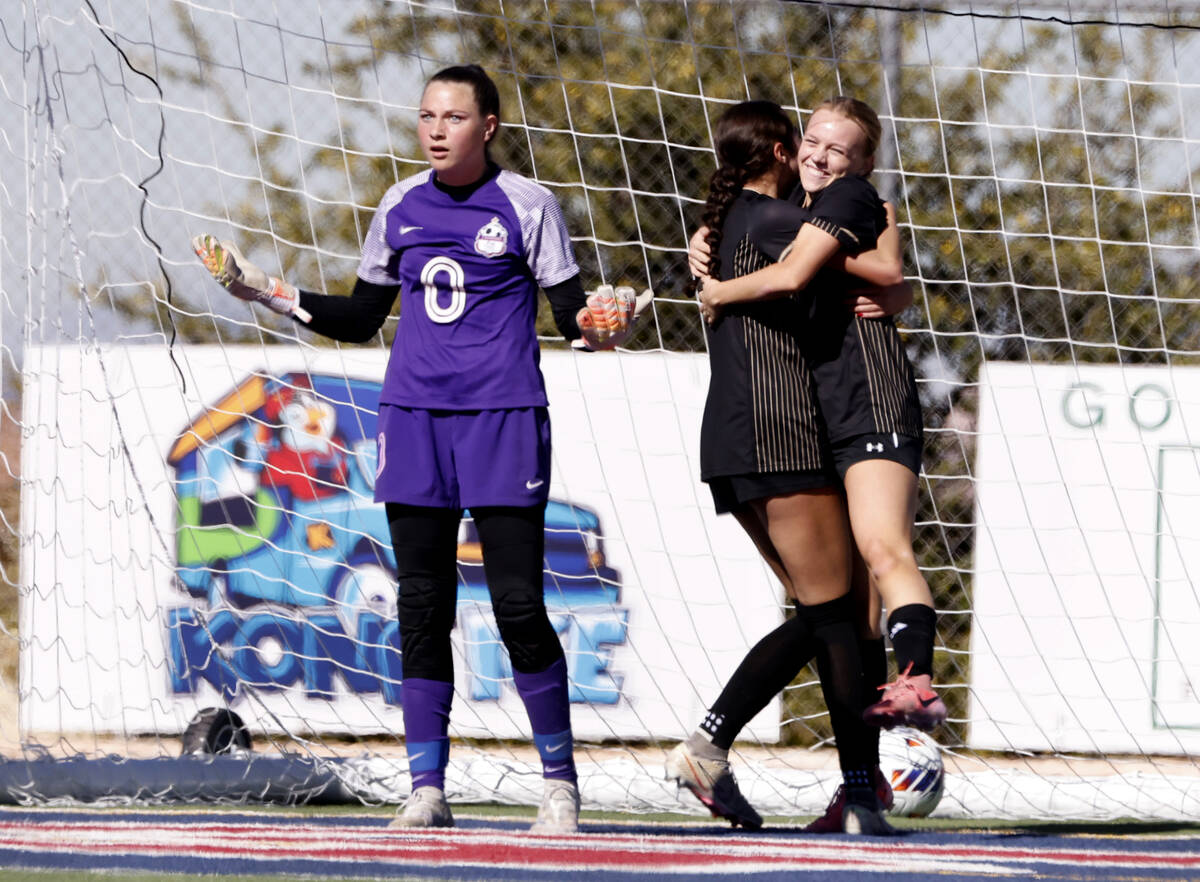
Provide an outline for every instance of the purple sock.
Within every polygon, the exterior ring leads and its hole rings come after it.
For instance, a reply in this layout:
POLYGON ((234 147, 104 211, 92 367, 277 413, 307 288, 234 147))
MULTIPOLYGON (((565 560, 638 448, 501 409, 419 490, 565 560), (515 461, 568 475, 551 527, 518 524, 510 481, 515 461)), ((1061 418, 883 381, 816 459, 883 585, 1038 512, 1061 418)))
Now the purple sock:
POLYGON ((444 789, 445 770, 448 763, 449 749, 448 722, 453 692, 453 683, 417 678, 407 678, 403 680, 402 705, 406 745, 413 790, 424 785, 444 789))
POLYGON ((566 661, 560 658, 544 671, 533 673, 514 672, 514 682, 529 717, 535 743, 542 761, 544 778, 577 781, 577 775, 573 757, 573 743, 570 722, 566 661))

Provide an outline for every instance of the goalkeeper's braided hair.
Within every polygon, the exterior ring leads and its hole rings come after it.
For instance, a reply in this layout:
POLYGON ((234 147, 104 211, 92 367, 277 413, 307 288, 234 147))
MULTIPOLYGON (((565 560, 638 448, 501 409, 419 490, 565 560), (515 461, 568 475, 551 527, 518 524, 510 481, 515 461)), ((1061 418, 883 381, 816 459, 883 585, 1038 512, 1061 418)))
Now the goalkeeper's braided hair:
POLYGON ((702 217, 703 224, 708 228, 707 240, 710 250, 709 272, 714 277, 720 279, 720 260, 719 253, 723 223, 733 202, 745 184, 766 174, 776 164, 775 145, 781 143, 790 155, 795 155, 798 136, 796 125, 783 109, 772 101, 745 101, 733 106, 720 117, 715 127, 714 144, 718 165, 709 182, 709 191, 702 217))

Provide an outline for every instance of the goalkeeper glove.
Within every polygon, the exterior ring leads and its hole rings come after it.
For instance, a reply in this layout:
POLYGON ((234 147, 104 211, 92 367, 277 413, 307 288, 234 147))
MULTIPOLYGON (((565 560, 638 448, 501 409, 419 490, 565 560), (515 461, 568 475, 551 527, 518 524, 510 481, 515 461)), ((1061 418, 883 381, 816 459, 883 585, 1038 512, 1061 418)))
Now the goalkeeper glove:
POLYGON ((276 277, 271 277, 243 256, 234 243, 228 240, 218 241, 213 235, 196 235, 192 240, 193 249, 213 278, 235 296, 242 300, 261 303, 278 314, 296 317, 305 324, 311 321, 311 315, 299 305, 299 293, 297 288, 276 277))
POLYGON ((586 306, 577 313, 577 323, 583 336, 572 343, 574 348, 590 350, 609 350, 623 344, 632 336, 637 318, 645 311, 653 297, 653 290, 647 289, 639 296, 635 296, 633 288, 626 286, 614 287, 602 284, 595 292, 587 292, 586 306))

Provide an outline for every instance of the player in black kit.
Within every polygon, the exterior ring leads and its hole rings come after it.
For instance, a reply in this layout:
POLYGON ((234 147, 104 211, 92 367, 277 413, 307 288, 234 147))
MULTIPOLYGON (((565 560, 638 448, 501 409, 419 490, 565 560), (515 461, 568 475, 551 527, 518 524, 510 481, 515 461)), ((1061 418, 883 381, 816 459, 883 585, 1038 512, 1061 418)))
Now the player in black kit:
MULTIPOLYGON (((728 767, 727 749, 746 722, 815 655, 835 731, 845 781, 837 821, 838 831, 884 834, 890 830, 880 815, 880 801, 891 795, 885 784, 877 796, 872 775, 877 759, 874 741, 861 720, 863 697, 854 603, 849 593, 851 550, 845 507, 822 419, 817 389, 800 333, 808 319, 807 304, 795 298, 775 298, 729 307, 714 325, 709 344, 712 373, 701 438, 702 478, 709 483, 718 511, 734 514, 795 601, 797 614, 753 647, 695 734, 671 751, 667 774, 692 790, 714 813, 751 828, 762 821, 742 796, 728 767)), ((712 179, 705 218, 717 276, 731 279, 770 265, 810 216, 806 210, 775 198, 787 193, 796 179, 797 133, 777 104, 748 101, 731 109, 718 124, 716 140, 720 167, 712 179)), ((893 228, 889 251, 849 259, 849 269, 881 284, 900 280, 899 251, 893 228)), ((865 249, 873 248, 877 231, 862 236, 865 249)), ((860 311, 883 314, 874 303, 860 311)))
POLYGON ((896 654, 899 677, 884 689, 882 699, 866 709, 865 720, 883 727, 905 724, 928 730, 945 720, 946 706, 931 688, 934 613, 931 593, 917 566, 910 539, 917 505, 917 476, 920 472, 922 420, 913 370, 891 318, 867 319, 851 316, 841 304, 848 278, 829 261, 840 252, 854 253, 870 243, 886 221, 882 202, 865 176, 871 172, 881 129, 875 111, 858 100, 841 96, 819 105, 810 120, 799 150, 799 175, 809 216, 779 262, 760 271, 725 281, 706 280, 700 298, 708 309, 718 311, 739 304, 791 297, 797 291, 806 310, 801 348, 811 365, 821 412, 844 487, 854 541, 889 612, 888 632, 896 654))

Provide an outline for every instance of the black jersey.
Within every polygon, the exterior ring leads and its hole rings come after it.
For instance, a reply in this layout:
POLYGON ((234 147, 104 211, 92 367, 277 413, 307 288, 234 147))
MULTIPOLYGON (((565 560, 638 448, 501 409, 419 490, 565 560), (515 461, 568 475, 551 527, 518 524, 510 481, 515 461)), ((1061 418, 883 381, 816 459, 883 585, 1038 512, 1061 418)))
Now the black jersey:
MULTIPOLYGON (((805 290, 808 307, 803 333, 803 347, 813 372, 822 415, 831 440, 835 442, 863 434, 892 433, 921 438, 922 419, 914 372, 892 318, 866 319, 856 317, 844 300, 848 291, 865 284, 860 280, 826 266, 805 290)), ((806 206, 812 217, 807 221, 835 236, 849 254, 873 249, 886 224, 886 215, 875 188, 862 177, 846 176, 813 195, 806 206)))
MULTIPOLYGON (((701 479, 722 476, 823 469, 829 462, 811 372, 803 355, 798 334, 804 320, 804 303, 790 297, 725 308, 708 336, 711 376, 701 429, 701 479)), ((724 222, 719 252, 721 278, 728 279, 751 273, 774 262, 768 251, 777 253, 791 241, 809 213, 787 202, 744 190, 735 200, 724 222)))

